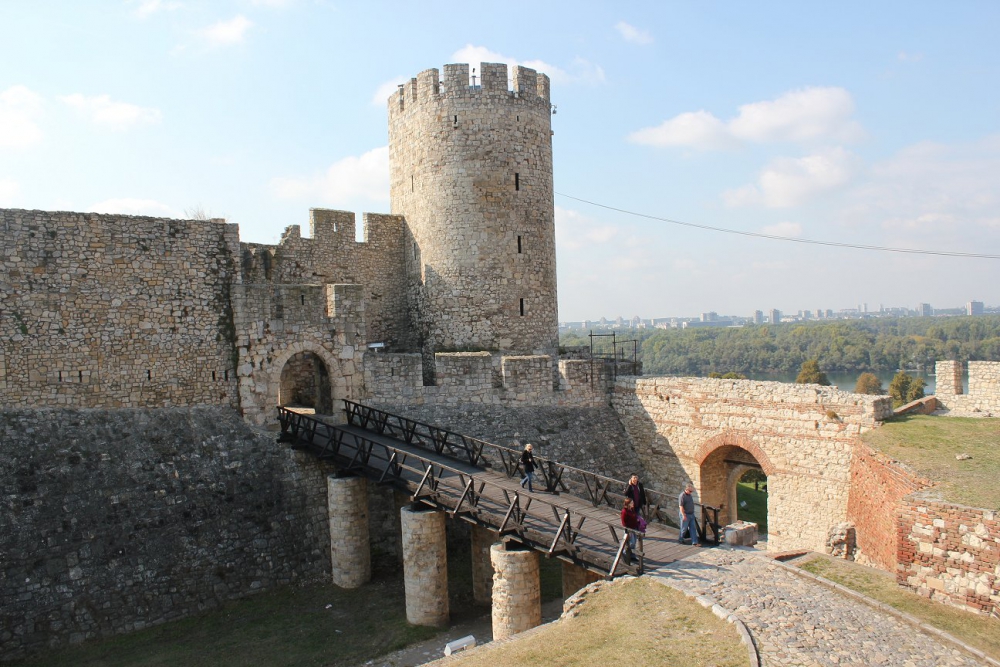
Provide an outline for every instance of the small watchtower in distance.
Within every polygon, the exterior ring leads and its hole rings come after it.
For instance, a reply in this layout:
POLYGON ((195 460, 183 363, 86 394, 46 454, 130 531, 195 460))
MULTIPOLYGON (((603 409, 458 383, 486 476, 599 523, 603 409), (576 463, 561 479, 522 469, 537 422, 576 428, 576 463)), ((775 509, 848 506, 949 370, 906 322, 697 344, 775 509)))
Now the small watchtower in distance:
POLYGON ((443 81, 437 69, 426 70, 399 88, 388 101, 391 212, 405 217, 407 297, 413 332, 412 345, 426 355, 446 350, 486 350, 518 354, 539 353, 556 355, 558 344, 550 88, 548 76, 518 65, 510 87, 506 64, 482 63, 480 75, 470 80, 469 64, 445 64, 443 81))

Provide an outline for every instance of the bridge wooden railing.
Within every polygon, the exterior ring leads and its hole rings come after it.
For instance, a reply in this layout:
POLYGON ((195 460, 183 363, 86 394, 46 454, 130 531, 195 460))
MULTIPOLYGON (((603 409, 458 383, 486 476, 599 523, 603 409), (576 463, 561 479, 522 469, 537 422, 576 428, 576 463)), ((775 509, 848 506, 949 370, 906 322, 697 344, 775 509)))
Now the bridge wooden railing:
MULTIPOLYGON (((474 472, 358 435, 310 416, 279 407, 282 440, 309 451, 319 458, 334 462, 343 470, 361 474, 382 484, 390 484, 409 493, 413 499, 460 517, 496 529, 501 536, 513 534, 521 541, 549 555, 560 555, 602 571, 610 578, 622 571, 643 571, 642 534, 600 517, 572 510, 556 501, 521 494, 474 472), (636 568, 621 565, 630 532, 637 536, 636 568)), ((447 455, 448 447, 444 446, 438 453, 447 455)))
MULTIPOLYGON (((508 478, 518 475, 522 451, 457 433, 352 401, 344 400, 347 423, 395 438, 428 451, 451 456, 475 466, 502 471, 508 478)), ((621 509, 627 482, 564 464, 535 454, 535 459, 538 472, 548 493, 566 492, 589 501, 594 507, 605 506, 621 509)), ((646 489, 648 503, 646 520, 677 527, 679 522, 675 518, 678 512, 677 496, 646 489)), ((702 524, 699 528, 702 540, 718 544, 720 537, 718 518, 719 508, 698 504, 702 509, 702 524)))

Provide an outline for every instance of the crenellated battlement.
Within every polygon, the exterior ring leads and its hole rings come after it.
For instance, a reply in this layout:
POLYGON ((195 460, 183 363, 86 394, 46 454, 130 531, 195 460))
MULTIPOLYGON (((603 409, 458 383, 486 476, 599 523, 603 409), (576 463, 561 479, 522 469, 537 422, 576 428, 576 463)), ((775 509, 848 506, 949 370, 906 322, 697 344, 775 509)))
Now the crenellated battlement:
POLYGON ((426 69, 402 85, 390 97, 388 101, 390 116, 429 102, 439 102, 447 100, 467 100, 475 98, 516 99, 546 107, 550 104, 550 80, 548 76, 528 67, 516 66, 512 78, 508 74, 508 66, 503 63, 481 63, 475 86, 471 82, 471 70, 469 64, 445 64, 443 79, 438 68, 426 69))

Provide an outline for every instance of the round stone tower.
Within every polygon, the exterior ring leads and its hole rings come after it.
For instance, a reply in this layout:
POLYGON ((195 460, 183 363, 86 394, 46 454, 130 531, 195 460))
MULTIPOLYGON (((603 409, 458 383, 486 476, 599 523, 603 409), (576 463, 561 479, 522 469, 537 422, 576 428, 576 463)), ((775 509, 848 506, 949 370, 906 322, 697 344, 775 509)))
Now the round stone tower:
POLYGON ((405 216, 407 233, 406 264, 410 318, 414 331, 413 345, 427 354, 437 351, 488 350, 515 353, 556 353, 558 342, 551 123, 548 76, 518 66, 509 90, 506 65, 485 63, 471 86, 468 64, 445 65, 443 82, 437 69, 425 70, 389 98, 389 140, 392 213, 405 216))

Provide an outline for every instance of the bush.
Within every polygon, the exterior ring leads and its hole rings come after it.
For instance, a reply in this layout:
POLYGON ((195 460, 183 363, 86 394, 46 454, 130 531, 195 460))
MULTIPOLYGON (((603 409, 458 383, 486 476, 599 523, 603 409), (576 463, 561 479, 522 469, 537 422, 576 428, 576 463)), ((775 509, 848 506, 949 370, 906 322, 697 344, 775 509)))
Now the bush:
POLYGON ((926 382, 921 378, 914 378, 902 371, 898 371, 889 385, 889 393, 892 397, 894 406, 897 407, 921 398, 925 396, 924 389, 926 382))
POLYGON ((881 381, 872 373, 865 372, 859 376, 854 390, 855 393, 877 395, 886 393, 882 387, 881 381))
POLYGON ((804 362, 801 367, 800 371, 796 379, 796 383, 808 384, 830 385, 829 381, 825 373, 819 367, 818 360, 814 359, 804 362))
POLYGON ((747 376, 741 373, 731 371, 724 374, 714 371, 709 373, 708 377, 716 379, 747 379, 747 376))

